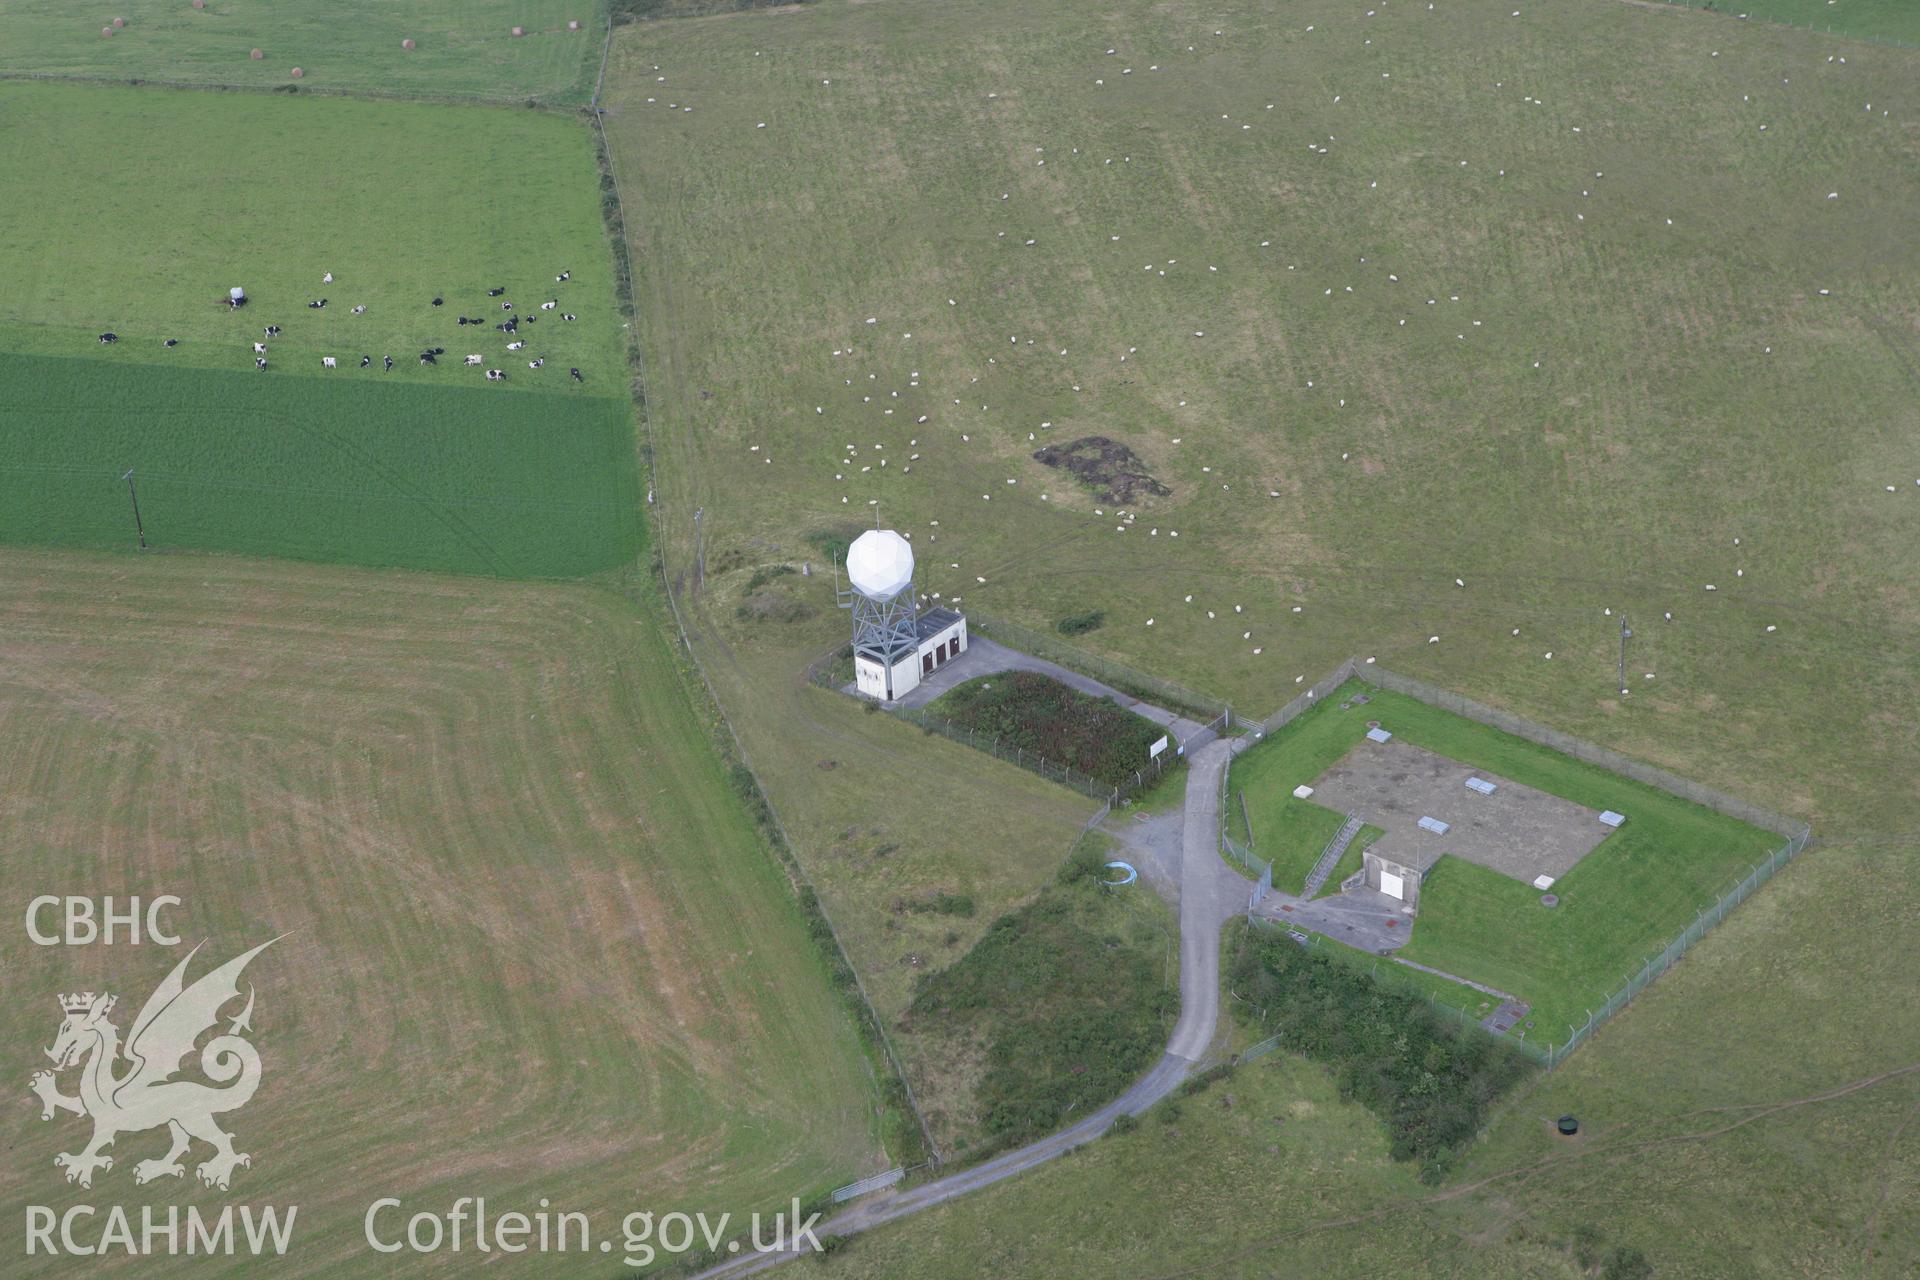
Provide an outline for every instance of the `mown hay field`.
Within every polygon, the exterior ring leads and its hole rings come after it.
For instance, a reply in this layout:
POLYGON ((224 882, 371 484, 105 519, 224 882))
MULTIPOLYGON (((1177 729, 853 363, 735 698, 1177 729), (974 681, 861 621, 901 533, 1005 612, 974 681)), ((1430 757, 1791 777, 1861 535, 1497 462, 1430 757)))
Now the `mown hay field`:
MULTIPOLYGON (((0 940, 7 1077, 21 1090, 55 1035, 62 990, 117 992, 122 1034, 148 993, 194 942, 208 941, 193 973, 284 933, 247 971, 257 995, 251 1027, 265 1066, 258 1095, 225 1121, 255 1161, 236 1173, 231 1198, 188 1179, 135 1186, 133 1164, 164 1149, 164 1133, 123 1134, 90 1191, 67 1185, 52 1157, 78 1148, 85 1124, 69 1115, 46 1124, 24 1093, 0 1117, 0 1206, 16 1225, 26 1205, 151 1205, 297 1204, 296 1240, 281 1268, 305 1276, 449 1274, 473 1254, 378 1255, 362 1239, 362 1215, 382 1195, 441 1213, 460 1195, 487 1195, 495 1210, 579 1209, 611 1236, 628 1210, 769 1210, 883 1168, 863 1048, 797 911, 786 874, 737 803, 651 608, 606 590, 181 555, 143 558, 11 549, 0 560, 0 815, 10 840, 0 882, 17 912, 40 893, 182 898, 167 917, 185 946, 31 946, 17 915, 0 940)), ((117 1274, 254 1274, 250 1258, 135 1258, 117 1250, 85 1265, 117 1274)), ((573 1275, 614 1264, 598 1254, 513 1257, 515 1275, 573 1275)), ((71 1275, 73 1258, 12 1259, 9 1276, 71 1275)))

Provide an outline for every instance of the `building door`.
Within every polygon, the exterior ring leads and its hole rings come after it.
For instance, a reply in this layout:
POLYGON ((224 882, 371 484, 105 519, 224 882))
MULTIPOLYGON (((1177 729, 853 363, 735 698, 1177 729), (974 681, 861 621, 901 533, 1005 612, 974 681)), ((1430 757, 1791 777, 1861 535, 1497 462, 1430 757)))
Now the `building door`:
POLYGON ((928 652, 922 655, 922 675, 924 676, 931 673, 934 669, 936 664, 936 658, 934 652, 928 652))
POLYGON ((1403 901, 1405 896, 1403 877, 1383 870, 1381 874, 1381 890, 1383 894, 1403 901))

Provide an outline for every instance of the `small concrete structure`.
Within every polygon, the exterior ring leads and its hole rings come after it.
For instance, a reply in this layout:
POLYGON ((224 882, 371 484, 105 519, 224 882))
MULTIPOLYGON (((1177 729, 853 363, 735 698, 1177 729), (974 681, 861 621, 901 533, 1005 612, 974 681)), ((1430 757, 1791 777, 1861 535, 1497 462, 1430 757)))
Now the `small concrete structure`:
POLYGON ((1599 816, 1599 822, 1611 828, 1618 828, 1625 822, 1625 816, 1610 810, 1602 812, 1599 816))
POLYGON ((864 652, 855 652, 855 686, 861 694, 883 701, 894 701, 915 689, 923 678, 967 650, 968 640, 965 616, 947 608, 928 608, 912 620, 915 643, 910 651, 894 657, 890 666, 880 657, 864 652))
POLYGON ((1391 740, 1393 735, 1384 729, 1376 727, 1368 730, 1366 737, 1373 742, 1383 744, 1391 740))
POLYGON ((1314 789, 1311 785, 1302 784, 1293 789, 1292 794, 1295 798, 1304 799, 1310 798, 1314 793, 1314 789))
POLYGON ((1417 913, 1423 874, 1422 869, 1384 858, 1369 849, 1363 852, 1363 868, 1358 879, 1364 885, 1401 904, 1401 909, 1410 916, 1417 913))
POLYGON ((1422 816, 1417 821, 1416 825, 1421 829, 1437 835, 1446 835, 1450 828, 1450 823, 1428 816, 1422 816))
POLYGON ((1483 795, 1491 796, 1497 791, 1497 784, 1482 778, 1470 777, 1464 782, 1466 787, 1483 795))

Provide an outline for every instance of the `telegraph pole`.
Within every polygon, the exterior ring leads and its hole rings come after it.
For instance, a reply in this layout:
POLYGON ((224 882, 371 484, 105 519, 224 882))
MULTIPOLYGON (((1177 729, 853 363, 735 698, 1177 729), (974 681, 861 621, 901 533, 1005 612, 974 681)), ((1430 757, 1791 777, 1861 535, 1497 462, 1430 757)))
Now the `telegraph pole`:
POLYGON ((139 548, 143 550, 147 549, 143 526, 138 507, 134 473, 134 469, 130 469, 122 476, 128 485, 133 517, 135 522, 139 548))
POLYGON ((694 582, 696 593, 704 587, 704 553, 702 520, 704 513, 704 506, 697 506, 693 515, 695 544, 694 553, 694 582))
POLYGON ((1628 689, 1625 677, 1625 659, 1628 639, 1633 635, 1626 616, 1623 612, 1620 619, 1620 642, 1618 675, 1620 692, 1623 697, 1628 695, 1628 689))

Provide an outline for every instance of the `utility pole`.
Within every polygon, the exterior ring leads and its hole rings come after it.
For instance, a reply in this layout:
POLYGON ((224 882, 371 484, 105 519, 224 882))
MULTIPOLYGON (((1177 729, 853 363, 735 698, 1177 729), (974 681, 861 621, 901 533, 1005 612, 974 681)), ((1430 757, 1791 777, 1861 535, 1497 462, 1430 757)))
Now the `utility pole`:
POLYGON ((1628 696, 1628 689, 1625 677, 1625 659, 1628 640, 1633 634, 1628 624, 1627 618, 1623 612, 1620 619, 1620 641, 1618 674, 1620 692, 1623 697, 1628 696))
POLYGON ((695 540, 694 557, 694 578, 695 590, 699 591, 703 586, 704 578, 704 553, 702 520, 704 513, 704 506, 697 506, 693 515, 695 540))
POLYGON ((144 535, 144 531, 138 507, 136 489, 133 469, 129 469, 123 476, 129 487, 130 500, 135 524, 139 547, 143 550, 147 549, 147 545, 144 535))

